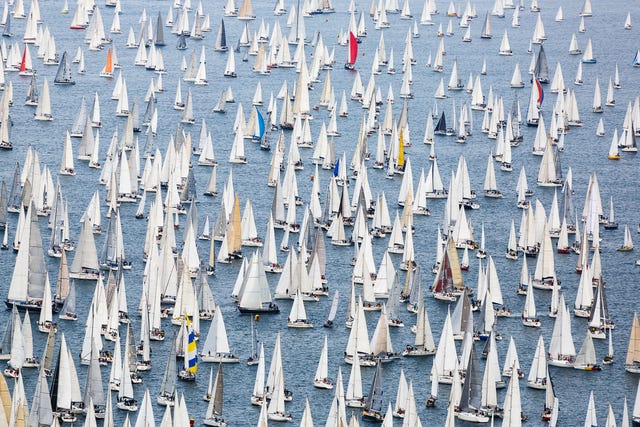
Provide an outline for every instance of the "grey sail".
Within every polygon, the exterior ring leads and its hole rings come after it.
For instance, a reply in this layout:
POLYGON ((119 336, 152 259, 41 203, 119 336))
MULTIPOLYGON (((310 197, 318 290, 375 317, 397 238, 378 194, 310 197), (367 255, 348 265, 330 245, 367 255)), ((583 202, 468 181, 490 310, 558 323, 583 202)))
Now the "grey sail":
POLYGON ((224 386, 223 377, 223 368, 221 362, 218 367, 218 371, 217 371, 215 383, 213 397, 214 395, 213 413, 218 416, 222 415, 223 401, 223 384, 224 386))
POLYGON ((31 78, 30 83, 28 87, 25 101, 25 105, 30 105, 34 106, 38 104, 39 97, 39 93, 38 91, 36 77, 34 73, 31 78))
POLYGON ((103 385, 99 362, 99 352, 95 345, 94 341, 92 339, 92 346, 91 357, 87 377, 84 396, 83 400, 87 409, 90 402, 92 402, 97 412, 103 411, 105 404, 105 398, 103 385))
POLYGON ((83 131, 75 135, 81 136, 81 141, 78 147, 77 154, 77 160, 90 160, 92 155, 95 148, 95 140, 91 125, 91 118, 85 115, 83 126, 83 131))
MULTIPOLYGON (((315 241, 313 245, 313 249, 310 260, 309 265, 311 265, 315 257, 318 257, 320 267, 321 277, 326 279, 326 250, 324 236, 322 228, 318 227, 316 231, 315 241)), ((325 285, 322 286, 325 287, 325 285)))
MULTIPOLYGON (((192 169, 190 168, 187 176, 187 180, 182 191, 180 195, 180 199, 181 203, 190 203, 195 200, 196 194, 196 182, 194 174, 192 169)), ((197 226, 197 222, 195 225, 197 226)))
POLYGON ((412 306, 417 308, 419 302, 423 301, 423 292, 421 274, 421 270, 420 266, 416 266, 415 270, 411 276, 411 281, 409 299, 409 304, 412 306))
POLYGON ((133 330, 130 323, 127 326, 127 334, 125 342, 127 348, 125 349, 129 364, 129 368, 132 378, 136 375, 138 370, 137 365, 137 353, 136 342, 134 337, 133 330))
POLYGON ((71 137, 82 137, 85 127, 85 123, 87 119, 86 102, 84 95, 81 100, 81 104, 71 129, 70 134, 71 137))
POLYGON ((99 269, 98 259, 97 257, 95 243, 91 226, 88 221, 84 221, 81 229, 81 233, 74 259, 71 266, 70 272, 77 275, 88 272, 97 272, 99 269))
POLYGON ((106 269, 117 266, 118 258, 117 233, 117 215, 113 211, 108 223, 106 237, 100 259, 100 268, 106 269))
POLYGON ((155 95, 152 93, 148 100, 144 115, 143 116, 143 124, 148 126, 150 124, 154 114, 157 100, 156 99, 155 95))
POLYGON ((3 34, 1 34, 5 37, 12 37, 13 35, 13 33, 11 31, 11 17, 12 13, 9 13, 7 16, 6 22, 4 28, 3 34))
POLYGON ((4 229, 7 223, 8 201, 8 196, 6 183, 3 178, 0 189, 0 229, 4 229))
POLYGON ((13 325, 15 320, 15 316, 18 314, 16 306, 14 306, 11 316, 9 316, 9 320, 6 325, 2 338, 0 342, 0 358, 5 359, 9 359, 11 351, 12 338, 13 332, 13 325))
POLYGON ((61 250, 63 241, 64 223, 64 209, 60 185, 58 181, 55 196, 51 211, 49 217, 48 227, 51 228, 50 249, 57 250, 55 249, 61 250))
POLYGON ((538 80, 541 84, 549 83, 549 72, 547 60, 542 44, 538 53, 534 70, 534 78, 538 80))
POLYGON ((16 165, 10 193, 9 192, 8 204, 7 206, 9 211, 14 212, 18 212, 22 204, 22 189, 20 179, 21 174, 21 170, 19 162, 16 162, 16 165))
POLYGON ((70 85, 74 85, 75 81, 73 80, 72 75, 70 64, 69 64, 67 51, 64 51, 61 60, 60 60, 56 76, 54 80, 54 84, 70 85))
POLYGON ((54 359, 55 341, 55 336, 56 332, 55 328, 49 328, 49 332, 47 338, 41 364, 42 369, 47 373, 47 375, 51 373, 54 359))
POLYGON ((153 159, 154 160, 156 147, 154 143, 154 136, 152 132, 148 132, 147 137, 143 151, 143 158, 148 159, 146 158, 153 159))
MULTIPOLYGON (((165 399, 171 401, 175 401, 176 391, 176 345, 170 345, 170 352, 169 352, 167 365, 165 370, 161 387, 159 395, 165 399)), ((175 343, 175 336, 171 343, 175 343)))
POLYGON ((61 310, 63 313, 67 313, 71 314, 76 313, 76 291, 75 282, 70 282, 68 294, 65 299, 61 310))
POLYGON ((562 171, 560 158, 559 154, 559 150, 555 147, 554 146, 553 150, 555 169, 556 178, 560 180, 561 181, 563 180, 563 176, 562 171))
POLYGON ((377 362, 376 369, 370 391, 365 406, 363 413, 366 417, 382 420, 384 408, 383 372, 383 362, 377 362))
POLYGON ((140 124, 140 116, 138 99, 136 98, 133 103, 132 109, 128 119, 132 121, 132 126, 133 132, 139 132, 141 131, 140 124))
POLYGON ((445 112, 443 111, 441 114, 440 118, 437 123, 435 128, 434 131, 435 134, 445 134, 447 128, 445 112))
POLYGON ((567 223, 567 227, 571 226, 575 231, 575 221, 576 217, 575 210, 573 202, 572 193, 572 189, 569 181, 565 181, 562 192, 563 192, 563 218, 567 223))
POLYGON ((155 30, 154 41, 155 46, 164 46, 165 44, 164 38, 163 21, 162 17, 160 12, 158 12, 158 16, 157 17, 155 30))
POLYGON ((226 40, 226 34, 224 20, 221 20, 221 24, 219 29, 214 47, 214 50, 219 51, 224 51, 228 50, 228 48, 226 40))
POLYGON ((35 391, 33 403, 29 415, 29 426, 49 426, 53 424, 54 420, 49 391, 49 387, 44 370, 40 369, 35 391))
POLYGON ((187 49, 186 36, 183 34, 179 34, 178 37, 176 47, 179 50, 183 50, 187 49))
POLYGON ((44 294, 45 282, 47 273, 44 256, 44 252, 40 228, 35 206, 31 204, 30 227, 29 250, 28 265, 29 269, 28 274, 28 290, 27 294, 29 298, 42 300, 44 294))
POLYGON ((482 377, 479 372, 478 365, 477 353, 475 349, 475 344, 472 342, 471 350, 469 356, 469 361, 467 367, 465 379, 462 390, 460 405, 461 412, 474 412, 481 408, 482 381, 482 377))

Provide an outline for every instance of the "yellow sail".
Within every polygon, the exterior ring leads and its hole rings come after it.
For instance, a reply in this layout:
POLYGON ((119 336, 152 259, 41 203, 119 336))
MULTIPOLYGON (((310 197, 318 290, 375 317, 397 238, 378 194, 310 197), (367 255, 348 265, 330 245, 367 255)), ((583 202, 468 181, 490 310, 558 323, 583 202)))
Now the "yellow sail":
POLYGON ((228 227, 227 234, 228 253, 237 255, 241 253, 242 238, 241 227, 241 217, 239 199, 237 193, 236 193, 228 227))
POLYGON ((70 283, 69 280, 69 275, 68 264, 65 249, 62 252, 59 271, 58 276, 55 295, 56 299, 63 300, 68 296, 70 283))
POLYGON ((399 135, 399 145, 398 150, 397 165, 397 169, 400 170, 404 170, 405 163, 404 154, 404 145, 403 132, 404 131, 400 130, 399 135))
POLYGON ((630 335, 626 359, 625 363, 626 367, 628 366, 632 366, 640 361, 640 323, 638 319, 637 313, 634 313, 633 321, 630 335))
POLYGON ((191 322, 188 315, 185 315, 188 337, 187 347, 185 357, 187 360, 187 370, 195 375, 197 372, 197 349, 196 345, 195 334, 191 326, 191 322))
POLYGON ((460 291, 464 290, 464 286, 459 260, 457 250, 454 242, 452 237, 449 237, 447 244, 446 255, 449 260, 449 264, 451 272, 451 276, 454 289, 460 291))
POLYGON ((16 414, 13 425, 16 427, 26 427, 25 407, 23 402, 20 402, 17 407, 16 414))
POLYGON ((0 425, 9 425, 10 420, 12 401, 11 397, 5 377, 2 375, 0 375, 0 425), (2 421, 6 419, 6 424, 2 421))

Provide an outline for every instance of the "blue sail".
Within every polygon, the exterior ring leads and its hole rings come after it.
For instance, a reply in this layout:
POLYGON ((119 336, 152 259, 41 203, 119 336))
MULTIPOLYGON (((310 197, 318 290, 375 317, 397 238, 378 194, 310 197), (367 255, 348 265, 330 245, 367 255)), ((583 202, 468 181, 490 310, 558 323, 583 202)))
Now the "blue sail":
POLYGON ((337 159, 335 166, 333 170, 333 174, 335 178, 336 177, 340 174, 339 173, 340 159, 337 159))
POLYGON ((253 139, 257 140, 261 140, 263 137, 265 133, 265 124, 264 119, 260 112, 256 109, 257 118, 256 125, 254 132, 253 139))

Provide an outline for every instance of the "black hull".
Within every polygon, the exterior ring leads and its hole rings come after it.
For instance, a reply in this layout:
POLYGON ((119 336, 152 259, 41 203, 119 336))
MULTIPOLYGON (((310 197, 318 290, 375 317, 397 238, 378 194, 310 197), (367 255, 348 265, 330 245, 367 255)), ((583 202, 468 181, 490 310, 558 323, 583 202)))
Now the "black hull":
MULTIPOLYGON (((14 304, 18 310, 22 311, 26 310, 41 311, 41 303, 31 303, 15 301, 5 300, 5 304, 8 309, 12 309, 14 304)), ((54 303, 52 306, 53 312, 58 312, 60 308, 54 303)))
POLYGON ((238 306, 238 311, 239 309, 240 313, 247 314, 272 314, 279 313, 280 311, 278 307, 274 305, 274 307, 260 308, 259 309, 253 308, 245 308, 238 306))

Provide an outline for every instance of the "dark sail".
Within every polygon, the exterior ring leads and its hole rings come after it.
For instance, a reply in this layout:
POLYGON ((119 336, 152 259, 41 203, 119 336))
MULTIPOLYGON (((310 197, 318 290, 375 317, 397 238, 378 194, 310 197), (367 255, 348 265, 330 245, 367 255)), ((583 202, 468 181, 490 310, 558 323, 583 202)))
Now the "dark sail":
POLYGON ((67 51, 64 51, 61 59, 59 64, 56 76, 54 80, 54 84, 69 85, 74 85, 75 81, 73 80, 70 65, 68 61, 68 56, 67 51))
POLYGON ((445 135, 446 133, 447 126, 446 125, 446 119, 444 111, 443 110, 434 130, 434 134, 439 135, 445 135))
POLYGON ((163 22, 162 17, 160 12, 158 12, 158 14, 157 18, 154 38, 154 42, 155 46, 164 46, 165 44, 164 37, 163 22))
POLYGON ((546 55, 543 46, 541 45, 537 56, 536 63, 534 69, 534 79, 536 79, 542 84, 549 83, 549 73, 546 55))

